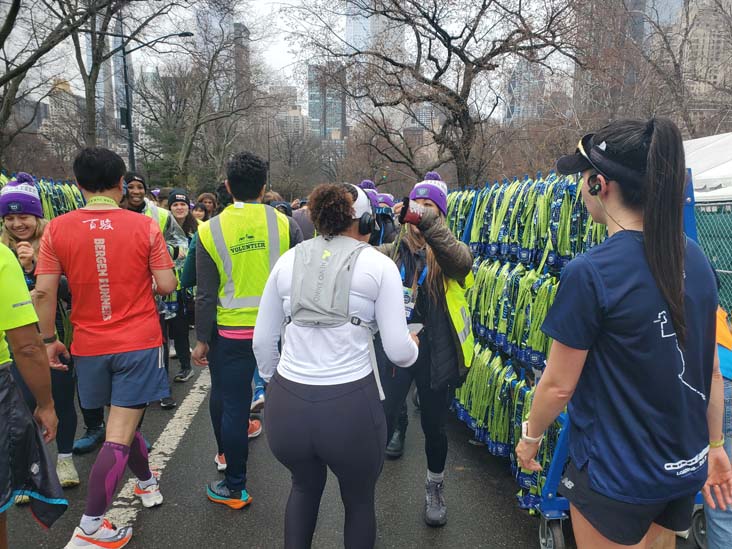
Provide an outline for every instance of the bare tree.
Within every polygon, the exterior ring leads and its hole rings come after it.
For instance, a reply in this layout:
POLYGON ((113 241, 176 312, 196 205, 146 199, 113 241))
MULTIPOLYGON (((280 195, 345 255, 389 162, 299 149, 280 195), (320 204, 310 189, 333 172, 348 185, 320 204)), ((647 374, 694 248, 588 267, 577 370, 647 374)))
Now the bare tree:
MULTIPOLYGON (((96 146, 99 128, 98 89, 101 71, 115 55, 123 55, 124 49, 129 49, 135 44, 143 44, 147 29, 154 28, 154 24, 164 17, 172 13, 174 9, 190 7, 193 3, 185 0, 174 2, 149 2, 142 0, 110 0, 104 8, 94 12, 85 24, 71 33, 75 56, 84 89, 85 99, 85 145, 96 146), (114 39, 114 45, 110 48, 110 37, 114 39)), ((58 0, 59 7, 63 14, 70 12, 78 2, 77 0, 58 0)), ((111 126, 115 115, 107 110, 102 123, 106 126, 111 126)))
POLYGON ((137 87, 137 95, 140 99, 139 117, 143 122, 144 131, 152 142, 152 146, 144 146, 144 153, 152 165, 163 166, 167 177, 183 183, 189 183, 192 159, 207 165, 206 177, 221 177, 225 163, 234 148, 240 146, 246 134, 257 127, 263 110, 274 107, 271 97, 261 91, 264 85, 262 72, 250 60, 248 28, 242 23, 232 21, 233 14, 218 5, 208 11, 200 10, 197 17, 198 32, 195 46, 186 49, 185 54, 159 67, 156 72, 144 75, 137 87))
POLYGON ((83 26, 97 11, 106 7, 110 2, 99 0, 90 0, 84 3, 75 2, 66 11, 60 10, 57 0, 36 0, 29 2, 12 0, 1 5, 4 17, 0 31, 0 65, 3 69, 0 75, 0 164, 5 156, 6 150, 15 138, 36 122, 40 103, 51 89, 50 81, 56 76, 42 69, 53 64, 48 54, 74 32, 83 26), (32 113, 28 113, 28 104, 33 104, 32 113), (23 110, 22 115, 18 115, 17 110, 23 110))
POLYGON ((633 10, 630 2, 625 0, 625 7, 631 15, 641 19, 648 31, 634 40, 633 54, 645 61, 654 76, 657 89, 663 96, 658 106, 658 112, 669 115, 677 120, 683 132, 691 138, 699 137, 717 132, 723 120, 728 120, 732 110, 729 100, 714 92, 725 87, 723 76, 729 59, 729 50, 724 48, 724 15, 730 13, 730 2, 726 0, 683 0, 678 11, 671 11, 668 4, 658 0, 648 3, 643 10, 633 10))
MULTIPOLYGON (((344 3, 321 0, 306 0, 302 5, 288 10, 294 35, 302 43, 309 58, 338 67, 332 76, 357 104, 363 104, 362 113, 376 109, 396 109, 409 116, 420 105, 432 105, 445 116, 444 123, 430 131, 439 152, 435 166, 451 160, 456 166, 458 180, 463 183, 474 182, 479 175, 473 152, 479 128, 494 113, 498 100, 491 84, 500 66, 512 58, 525 58, 534 63, 549 65, 552 57, 574 58, 574 19, 570 1, 529 1, 459 0, 426 2, 422 0, 350 0, 344 3), (343 18, 354 13, 371 22, 378 21, 383 29, 371 43, 361 44, 344 36, 340 25, 343 18)), ((394 143, 394 124, 391 129, 379 123, 385 131, 380 133, 389 142, 390 161, 403 161, 415 175, 428 166, 414 164, 414 148, 404 142, 394 143)))

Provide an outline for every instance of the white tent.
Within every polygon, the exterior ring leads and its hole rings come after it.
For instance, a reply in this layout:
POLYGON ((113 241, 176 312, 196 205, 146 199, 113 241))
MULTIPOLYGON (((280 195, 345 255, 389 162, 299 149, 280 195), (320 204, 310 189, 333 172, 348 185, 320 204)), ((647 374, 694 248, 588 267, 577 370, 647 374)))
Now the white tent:
POLYGON ((694 199, 696 203, 732 202, 732 187, 724 187, 709 191, 701 191, 695 190, 694 199))
POLYGON ((710 191, 726 187, 732 187, 732 133, 728 133, 690 140, 684 142, 687 168, 691 168, 697 202, 701 192, 710 191))

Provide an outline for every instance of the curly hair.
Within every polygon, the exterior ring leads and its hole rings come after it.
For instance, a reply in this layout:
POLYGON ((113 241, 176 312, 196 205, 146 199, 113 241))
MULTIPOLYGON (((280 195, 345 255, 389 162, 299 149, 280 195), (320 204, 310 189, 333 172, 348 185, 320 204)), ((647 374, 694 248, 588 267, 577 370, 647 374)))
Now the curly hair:
POLYGON ((348 229, 353 222, 353 209, 354 197, 348 185, 340 184, 321 184, 314 189, 309 197, 308 205, 310 210, 310 217, 318 234, 326 236, 332 236, 340 234, 348 229))
POLYGON ((267 162, 255 154, 247 151, 234 154, 226 166, 227 178, 232 195, 237 200, 245 201, 258 198, 262 190, 266 183, 267 177, 268 166, 267 162))

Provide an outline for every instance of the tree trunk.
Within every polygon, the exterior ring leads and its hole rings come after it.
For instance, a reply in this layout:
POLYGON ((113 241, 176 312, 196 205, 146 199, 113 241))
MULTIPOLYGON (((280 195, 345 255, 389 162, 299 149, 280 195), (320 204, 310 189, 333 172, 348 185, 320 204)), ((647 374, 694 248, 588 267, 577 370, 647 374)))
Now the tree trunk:
POLYGON ((96 79, 85 86, 84 140, 87 147, 97 147, 97 122, 96 99, 96 79))

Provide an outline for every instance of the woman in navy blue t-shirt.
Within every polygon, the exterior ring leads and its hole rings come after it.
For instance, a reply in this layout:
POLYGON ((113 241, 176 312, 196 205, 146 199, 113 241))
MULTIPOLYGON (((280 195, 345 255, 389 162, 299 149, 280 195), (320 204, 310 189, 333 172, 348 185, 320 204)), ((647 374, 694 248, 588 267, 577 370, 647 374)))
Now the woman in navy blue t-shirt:
POLYGON ((540 470, 535 458, 542 434, 568 404, 571 421, 569 461, 559 491, 570 500, 573 526, 579 549, 625 546, 645 547, 666 528, 680 532, 689 528, 695 495, 702 487, 710 505, 712 491, 719 506, 732 505, 732 469, 722 446, 722 383, 715 346, 716 283, 711 267, 697 244, 683 234, 683 207, 686 173, 682 139, 677 127, 665 117, 648 121, 620 120, 582 138, 575 154, 560 158, 556 167, 563 174, 581 173, 583 198, 594 221, 608 225, 608 240, 570 262, 563 273, 558 293, 541 329, 554 341, 516 452, 520 464, 527 469, 540 470))

